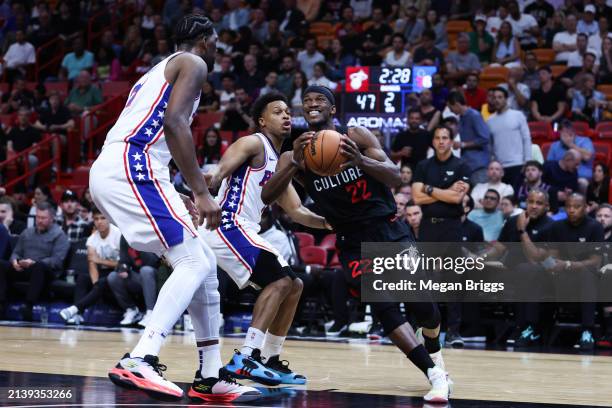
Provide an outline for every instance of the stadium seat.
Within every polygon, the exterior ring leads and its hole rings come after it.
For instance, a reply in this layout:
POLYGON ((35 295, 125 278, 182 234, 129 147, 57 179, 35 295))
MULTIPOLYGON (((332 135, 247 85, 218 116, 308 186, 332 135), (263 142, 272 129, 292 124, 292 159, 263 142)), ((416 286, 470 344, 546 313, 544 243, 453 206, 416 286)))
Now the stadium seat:
POLYGON ((127 94, 131 88, 130 82, 126 81, 110 81, 102 83, 102 96, 106 99, 114 96, 123 94, 127 94))
POLYGON ((323 267, 326 265, 327 255, 327 251, 323 248, 315 246, 306 246, 300 248, 300 257, 303 263, 307 264, 307 265, 323 267))
POLYGON ((531 50, 535 55, 536 55, 539 66, 547 65, 552 63, 553 62, 554 62, 556 56, 556 52, 551 48, 538 48, 531 50))
POLYGON ((595 132, 598 136, 600 138, 612 138, 612 121, 604 121, 606 122, 601 122, 597 124, 595 128, 595 132))
POLYGON ((572 124, 576 134, 582 136, 591 137, 595 134, 596 134, 590 127, 589 123, 588 122, 580 121, 573 121, 572 124))
POLYGON ((331 268, 341 268, 342 266, 340 261, 339 258, 338 252, 335 252, 334 255, 328 264, 328 267, 331 268))
POLYGON ((446 24, 446 28, 447 34, 451 35, 453 34, 455 35, 464 32, 472 32, 472 25, 470 21, 466 20, 449 20, 446 24))
POLYGON ((607 165, 610 163, 611 155, 612 152, 610 148, 610 144, 606 142, 599 142, 595 141, 593 143, 595 151, 595 161, 603 163, 607 165))
POLYGON ((610 181, 609 188, 609 192, 608 196, 609 198, 609 203, 612 204, 612 194, 611 195, 610 193, 612 193, 612 179, 610 181))
POLYGON ((335 251, 336 247, 336 235, 332 233, 325 236, 320 243, 319 246, 327 250, 328 251, 335 251))
POLYGON ((312 22, 310 25, 309 29, 310 33, 316 36, 323 35, 329 35, 333 34, 334 30, 334 26, 331 23, 327 22, 312 22))
POLYGON ((69 91, 69 85, 67 81, 60 81, 58 82, 47 82, 46 81, 45 86, 48 95, 51 92, 58 92, 63 100, 68 95, 69 91))
POLYGON ((76 168, 73 172, 73 177, 72 184, 76 186, 87 186, 89 181, 89 178, 90 166, 86 166, 84 165, 76 168))
POLYGON ((16 116, 13 114, 0 114, 0 122, 5 128, 12 127, 15 123, 16 116))
POLYGON ((601 92, 605 95, 607 100, 612 100, 612 84, 603 84, 597 86, 597 90, 601 92))
POLYGON ((551 71, 553 78, 558 78, 567 70, 567 66, 563 65, 551 65, 551 71))
POLYGON ((6 82, 2 82, 1 84, 0 82, 0 92, 3 94, 5 94, 9 92, 10 88, 10 84, 6 82))
POLYGON ((501 67, 485 67, 481 73, 479 79, 479 86, 486 89, 496 86, 501 83, 507 82, 509 72, 508 68, 500 66, 501 67))
POLYGON ((216 124, 220 123, 221 119, 223 115, 223 112, 210 112, 208 113, 198 113, 194 121, 194 126, 200 127, 206 129, 216 124))
POLYGON ((298 238, 300 248, 308 247, 309 246, 314 246, 315 242, 314 236, 312 234, 301 232, 296 232, 295 234, 296 238, 298 238))
POLYGON ((549 122, 537 121, 529 121, 528 124, 531 135, 535 138, 540 138, 548 140, 554 140, 554 135, 552 127, 549 122))

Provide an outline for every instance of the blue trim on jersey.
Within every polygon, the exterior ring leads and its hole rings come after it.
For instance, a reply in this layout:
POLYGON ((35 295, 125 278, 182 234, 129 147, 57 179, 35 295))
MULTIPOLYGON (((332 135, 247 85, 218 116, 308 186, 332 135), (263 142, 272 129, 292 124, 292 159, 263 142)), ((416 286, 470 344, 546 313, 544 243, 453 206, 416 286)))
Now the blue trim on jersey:
POLYGON ((245 162, 235 171, 231 175, 227 184, 228 188, 227 195, 221 206, 222 210, 234 213, 236 212, 239 206, 241 194, 243 193, 245 186, 245 177, 249 166, 247 162, 245 162))
POLYGON ((226 240, 230 243, 233 248, 240 256, 252 269, 254 268, 261 250, 261 248, 254 246, 245 235, 242 231, 231 218, 229 222, 224 224, 219 227, 219 230, 226 240))
POLYGON ((153 218, 168 246, 173 246, 183 242, 183 225, 173 217, 160 193, 151 178, 144 149, 163 128, 163 118, 171 90, 170 84, 149 117, 132 137, 128 141, 128 161, 130 176, 147 209, 153 218))

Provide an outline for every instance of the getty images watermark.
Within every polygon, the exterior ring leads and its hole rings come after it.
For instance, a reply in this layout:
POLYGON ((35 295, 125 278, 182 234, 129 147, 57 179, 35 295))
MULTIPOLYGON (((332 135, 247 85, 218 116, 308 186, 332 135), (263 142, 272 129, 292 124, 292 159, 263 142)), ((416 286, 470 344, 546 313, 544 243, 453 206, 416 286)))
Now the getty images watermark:
POLYGON ((352 275, 361 277, 361 298, 366 302, 389 301, 407 302, 415 301, 492 302, 586 302, 612 301, 612 258, 609 245, 600 243, 548 243, 526 249, 522 243, 494 244, 460 243, 362 243, 362 259, 353 266, 352 275))

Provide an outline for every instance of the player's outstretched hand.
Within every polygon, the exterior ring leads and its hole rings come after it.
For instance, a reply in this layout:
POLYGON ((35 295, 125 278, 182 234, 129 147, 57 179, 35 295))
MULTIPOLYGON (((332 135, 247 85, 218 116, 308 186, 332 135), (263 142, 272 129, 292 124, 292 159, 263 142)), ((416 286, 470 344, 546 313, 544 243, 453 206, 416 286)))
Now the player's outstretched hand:
POLYGON ((299 166, 303 167, 304 163, 304 148, 309 144, 315 133, 315 132, 310 131, 304 133, 294 140, 293 145, 293 159, 299 166))
POLYGON ((357 144, 346 135, 342 135, 340 145, 340 151, 348 160, 344 163, 339 166, 342 170, 348 167, 360 165, 363 159, 362 155, 357 144))
POLYGON ((197 225, 199 226, 203 224, 206 219, 206 228, 210 230, 214 230, 219 226, 221 218, 221 210, 219 206, 210 194, 208 192, 196 195, 195 196, 195 205, 198 211, 199 216, 197 225))

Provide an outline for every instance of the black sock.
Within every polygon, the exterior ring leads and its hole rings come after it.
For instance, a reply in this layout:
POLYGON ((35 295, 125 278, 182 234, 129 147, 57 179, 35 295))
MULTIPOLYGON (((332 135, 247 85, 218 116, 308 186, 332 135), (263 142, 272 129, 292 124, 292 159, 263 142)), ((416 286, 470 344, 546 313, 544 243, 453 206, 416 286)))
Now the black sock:
POLYGON ((440 348, 439 333, 435 338, 431 338, 424 334, 423 335, 424 341, 424 345, 428 353, 431 354, 435 353, 439 351, 440 351, 441 347, 440 348))
POLYGON ((419 345, 410 351, 407 356, 412 363, 416 366, 427 376, 427 370, 436 366, 427 352, 424 346, 419 344, 419 345))

